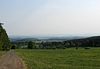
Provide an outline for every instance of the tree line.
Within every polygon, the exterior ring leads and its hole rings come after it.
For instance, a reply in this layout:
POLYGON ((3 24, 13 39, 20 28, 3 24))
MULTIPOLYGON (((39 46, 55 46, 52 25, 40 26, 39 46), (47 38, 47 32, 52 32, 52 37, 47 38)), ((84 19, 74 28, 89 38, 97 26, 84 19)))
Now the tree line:
POLYGON ((78 39, 65 41, 59 42, 43 42, 43 41, 39 43, 30 41, 28 42, 16 42, 12 43, 14 44, 16 48, 22 48, 35 49, 62 49, 74 47, 77 49, 80 47, 87 49, 89 47, 100 47, 100 38, 99 40, 100 37, 89 37, 91 38, 78 39))

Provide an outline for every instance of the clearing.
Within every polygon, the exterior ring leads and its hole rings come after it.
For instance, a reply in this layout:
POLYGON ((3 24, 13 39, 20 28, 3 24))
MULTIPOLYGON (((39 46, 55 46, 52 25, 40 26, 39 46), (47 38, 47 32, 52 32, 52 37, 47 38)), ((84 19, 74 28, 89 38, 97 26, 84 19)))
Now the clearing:
POLYGON ((9 51, 4 55, 1 57, 0 58, 0 69, 25 69, 25 67, 23 63, 19 57, 18 57, 14 51, 15 50, 10 50, 12 51, 9 51))

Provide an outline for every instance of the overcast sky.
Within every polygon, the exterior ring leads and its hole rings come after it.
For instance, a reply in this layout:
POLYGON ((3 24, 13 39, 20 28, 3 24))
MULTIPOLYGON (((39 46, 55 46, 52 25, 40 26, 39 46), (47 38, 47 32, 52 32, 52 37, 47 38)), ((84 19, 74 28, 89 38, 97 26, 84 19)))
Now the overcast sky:
POLYGON ((26 36, 35 35, 69 35, 80 35, 84 36, 91 35, 100 35, 100 0, 0 0, 0 22, 4 22, 5 23, 4 26, 7 31, 8 34, 11 35, 22 35, 26 36))

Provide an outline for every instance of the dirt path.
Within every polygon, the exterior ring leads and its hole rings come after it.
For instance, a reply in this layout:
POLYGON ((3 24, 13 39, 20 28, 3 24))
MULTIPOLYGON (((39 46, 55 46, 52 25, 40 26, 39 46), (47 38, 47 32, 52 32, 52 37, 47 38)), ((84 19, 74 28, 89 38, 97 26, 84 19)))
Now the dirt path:
POLYGON ((25 67, 21 60, 16 54, 14 51, 15 50, 10 50, 12 51, 7 52, 5 55, 0 58, 0 69, 25 69, 25 67))

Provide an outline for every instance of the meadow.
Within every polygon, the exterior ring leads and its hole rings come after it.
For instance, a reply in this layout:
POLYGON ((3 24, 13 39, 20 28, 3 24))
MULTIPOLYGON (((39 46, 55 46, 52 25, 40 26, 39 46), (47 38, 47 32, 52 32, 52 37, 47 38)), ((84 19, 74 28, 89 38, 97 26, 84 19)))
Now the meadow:
POLYGON ((5 51, 0 51, 0 57, 6 53, 5 51))
POLYGON ((80 48, 77 50, 74 48, 70 48, 66 49, 59 49, 53 50, 47 49, 49 50, 43 49, 31 49, 33 50, 29 49, 31 50, 27 49, 17 49, 16 52, 23 60, 26 64, 28 69, 100 69, 100 48, 91 48, 87 50, 87 49, 80 48))

